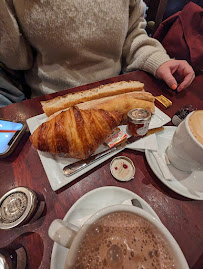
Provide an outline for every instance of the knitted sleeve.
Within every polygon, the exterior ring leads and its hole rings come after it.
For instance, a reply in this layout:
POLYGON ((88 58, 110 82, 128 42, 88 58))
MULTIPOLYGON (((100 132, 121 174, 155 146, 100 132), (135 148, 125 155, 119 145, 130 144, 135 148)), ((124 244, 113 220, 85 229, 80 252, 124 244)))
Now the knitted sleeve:
POLYGON ((31 48, 21 33, 17 22, 15 17, 14 8, 13 8, 10 0, 1 0, 0 3, 0 62, 9 68, 15 70, 25 70, 31 68, 33 59, 32 54, 31 48))
POLYGON ((124 44, 123 51, 123 58, 124 66, 123 71, 126 72, 132 71, 138 69, 143 70, 155 75, 157 70, 159 66, 170 59, 165 50, 160 43, 156 40, 148 36, 145 30, 146 24, 145 16, 146 6, 142 0, 130 0, 129 15, 129 23, 127 36, 124 44))

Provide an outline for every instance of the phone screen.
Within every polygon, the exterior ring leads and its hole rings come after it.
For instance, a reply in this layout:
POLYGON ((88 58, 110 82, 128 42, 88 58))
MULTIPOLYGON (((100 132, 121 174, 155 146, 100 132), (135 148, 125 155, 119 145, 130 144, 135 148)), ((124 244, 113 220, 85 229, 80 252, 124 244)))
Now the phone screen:
POLYGON ((10 146, 15 138, 21 130, 23 128, 23 124, 21 123, 12 122, 8 121, 0 120, 0 154, 1 154, 7 151, 10 146))

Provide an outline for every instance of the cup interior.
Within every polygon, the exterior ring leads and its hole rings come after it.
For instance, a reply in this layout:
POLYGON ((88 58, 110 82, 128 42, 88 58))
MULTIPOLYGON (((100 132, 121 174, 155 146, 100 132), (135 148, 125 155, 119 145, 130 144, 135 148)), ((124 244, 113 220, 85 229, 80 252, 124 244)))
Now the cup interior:
POLYGON ((177 267, 178 268, 182 268, 189 269, 188 265, 182 252, 180 248, 173 237, 166 228, 163 224, 156 219, 150 214, 142 209, 129 205, 116 205, 114 206, 110 206, 103 209, 94 214, 91 218, 87 220, 83 226, 81 228, 79 232, 76 236, 72 244, 67 256, 65 265, 65 269, 70 269, 73 263, 74 258, 79 248, 79 246, 83 239, 85 235, 85 234, 91 225, 101 218, 112 213, 119 212, 127 212, 135 214, 137 216, 142 218, 154 226, 158 231, 164 240, 167 246, 167 248, 171 256, 174 260, 177 267))

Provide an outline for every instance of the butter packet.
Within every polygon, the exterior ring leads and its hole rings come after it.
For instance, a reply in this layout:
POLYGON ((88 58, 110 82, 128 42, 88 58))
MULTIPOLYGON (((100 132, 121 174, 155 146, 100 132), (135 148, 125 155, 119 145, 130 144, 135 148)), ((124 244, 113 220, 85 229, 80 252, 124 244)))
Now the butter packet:
POLYGON ((171 101, 163 95, 159 95, 161 96, 156 96, 155 99, 155 103, 159 105, 163 108, 165 109, 170 107, 172 105, 172 101, 171 101))
POLYGON ((127 134, 124 133, 120 128, 116 128, 112 134, 107 138, 105 142, 108 146, 110 148, 114 147, 115 145, 119 144, 127 139, 127 134))

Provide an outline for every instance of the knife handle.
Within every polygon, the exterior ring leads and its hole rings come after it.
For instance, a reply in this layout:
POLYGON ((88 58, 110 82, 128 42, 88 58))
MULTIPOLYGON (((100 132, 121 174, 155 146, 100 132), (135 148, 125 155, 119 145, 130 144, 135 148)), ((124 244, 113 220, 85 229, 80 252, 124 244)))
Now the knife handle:
POLYGON ((89 157, 88 159, 79 161, 71 164, 64 167, 63 170, 64 175, 68 177, 71 176, 76 173, 82 170, 93 163, 98 160, 115 151, 120 149, 120 147, 114 147, 110 149, 108 149, 102 152, 89 157))

